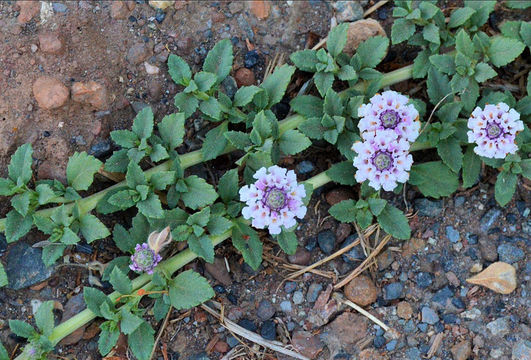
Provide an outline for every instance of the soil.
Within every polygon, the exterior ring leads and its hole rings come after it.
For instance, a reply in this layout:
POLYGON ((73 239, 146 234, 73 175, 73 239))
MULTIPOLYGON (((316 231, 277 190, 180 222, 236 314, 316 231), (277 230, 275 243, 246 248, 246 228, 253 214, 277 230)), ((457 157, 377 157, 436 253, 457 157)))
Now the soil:
MULTIPOLYGON (((444 339, 432 359, 509 359, 522 340, 531 339, 529 311, 531 285, 529 194, 521 183, 514 200, 502 210, 495 206, 491 173, 485 173, 477 187, 431 205, 438 209, 436 216, 424 216, 420 193, 408 188, 405 197, 390 196, 397 207, 420 212, 410 219, 413 235, 409 242, 390 241, 374 267, 365 272, 379 289, 376 302, 364 308, 397 332, 387 332, 360 317, 353 318, 364 325, 352 330, 340 315, 354 310, 341 308, 334 312, 326 325, 310 327, 315 341, 295 341, 307 326, 317 295, 357 267, 361 261, 341 256, 319 268, 321 275, 308 273, 291 283, 284 280, 291 272, 284 267, 291 262, 264 233, 265 261, 256 273, 242 263, 241 256, 227 243, 217 248, 217 256, 226 259, 231 270, 229 283, 223 284, 219 276, 224 267, 207 272, 204 263, 197 261, 189 265, 209 278, 227 317, 263 334, 273 321, 277 340, 289 345, 293 340, 306 351, 316 350, 318 359, 357 359, 361 351, 371 352, 366 359, 422 359, 439 333, 444 339), (508 296, 466 283, 473 264, 480 264, 484 268, 502 256, 498 245, 508 244, 524 252, 513 264, 517 270, 518 288, 508 296), (336 343, 330 339, 361 328, 355 342, 336 343), (399 283, 404 288, 396 298, 390 299, 388 284, 399 283), (433 323, 423 322, 424 307, 430 309, 438 316, 433 323), (486 325, 497 319, 505 328, 495 335, 486 325), (488 211, 499 214, 486 230, 484 225, 488 211), (263 305, 272 307, 271 320, 260 317, 263 305), (449 239, 447 225, 457 231, 459 239, 454 242, 449 239), (292 309, 285 312, 286 300, 292 309)), ((261 20, 253 13, 249 2, 202 2, 180 0, 164 12, 158 11, 143 1, 132 2, 117 9, 113 1, 73 1, 49 3, 52 10, 39 12, 33 19, 21 24, 18 18, 25 6, 12 1, 0 2, 0 89, 0 176, 5 176, 10 156, 22 143, 33 143, 35 177, 63 179, 67 160, 76 150, 95 153, 103 159, 111 153, 109 131, 130 127, 135 113, 145 104, 152 106, 157 119, 175 111, 172 98, 178 89, 168 76, 166 60, 170 53, 179 55, 198 71, 207 52, 219 39, 230 38, 234 46, 235 62, 232 75, 245 65, 246 54, 255 47, 259 58, 250 69, 258 80, 262 79, 267 64, 278 53, 287 59, 290 53, 315 43, 327 34, 331 19, 337 12, 329 2, 314 0, 308 1, 274 2, 267 17, 261 20), (60 108, 46 110, 39 106, 33 94, 33 85, 42 75, 56 78, 69 90, 70 96, 60 108), (74 101, 73 83, 99 83, 105 90, 105 97, 99 104, 74 101), (64 49, 45 52, 39 36, 52 33, 60 40, 64 49), (144 62, 159 68, 158 74, 149 74, 144 62)), ((0 289, 0 340, 12 351, 21 340, 11 333, 4 319, 32 320, 32 300, 56 300, 58 323, 65 314, 60 310, 86 286, 93 286, 96 274, 73 264, 86 264, 95 259, 104 263, 121 254, 110 238, 91 245, 84 244, 68 251, 69 264, 56 268, 49 280, 23 290, 0 289)), ((159 342, 155 358, 184 359, 221 359, 230 347, 238 346, 243 359, 257 358, 286 359, 285 355, 270 353, 263 354, 251 343, 239 344, 216 319, 198 307, 188 312, 173 311, 159 342)), ((305 218, 297 232, 300 246, 310 253, 307 265, 326 257, 316 239, 326 230, 332 230, 334 252, 349 241, 346 237, 356 233, 352 227, 342 227, 328 215, 330 194, 344 196, 344 189, 329 185, 314 193, 305 218)), ((283 165, 297 170, 299 179, 305 179, 328 168, 340 156, 330 147, 313 147, 296 157, 286 159, 283 165), (300 162, 311 158, 312 171, 303 171, 300 162)), ((57 346, 55 354, 59 357, 71 359, 97 359, 97 321, 87 327, 75 343, 57 346)), ((198 118, 188 120, 185 144, 178 151, 184 153, 199 148, 209 125, 198 118)), ((416 51, 406 47, 395 47, 380 68, 389 71, 411 62, 416 51)), ((230 156, 188 170, 218 178, 233 160, 230 156)), ((370 15, 390 33, 392 6, 388 4, 370 15)), ((103 219, 110 228, 116 223, 128 224, 133 213, 122 213, 103 219)), ((31 245, 45 239, 42 234, 31 232, 23 241, 31 245)), ((399 92, 416 87, 417 82, 409 81, 393 87, 399 92)), ((109 185, 104 179, 98 179, 94 192, 109 185)), ((5 216, 10 206, 0 205, 0 215, 5 216)), ((12 244, 0 259, 5 264, 12 244)), ((109 291, 109 283, 102 282, 103 291, 109 291)), ((374 3, 363 1, 365 11, 374 3)), ((364 258, 363 251, 358 249, 359 260, 364 258)), ((153 322, 154 330, 162 324, 153 322)), ((498 19, 506 14, 497 11, 498 19)))

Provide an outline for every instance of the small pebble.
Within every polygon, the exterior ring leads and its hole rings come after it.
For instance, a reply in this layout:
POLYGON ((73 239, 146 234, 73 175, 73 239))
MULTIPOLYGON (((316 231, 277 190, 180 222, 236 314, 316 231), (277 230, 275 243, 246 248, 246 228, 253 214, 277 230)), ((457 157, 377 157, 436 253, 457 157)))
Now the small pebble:
POLYGON ((320 248, 323 252, 324 253, 328 255, 332 253, 335 247, 336 238, 334 233, 330 230, 326 230, 321 232, 318 234, 318 243, 320 248))
POLYGON ((293 303, 297 305, 301 304, 304 300, 304 297, 302 291, 298 290, 293 295, 293 303))
POLYGON ((259 58, 258 52, 255 50, 251 50, 246 53, 244 57, 244 66, 247 68, 251 68, 255 66, 258 62, 259 58))
POLYGON ((284 289, 287 294, 289 294, 293 292, 297 287, 297 283, 289 281, 285 283, 284 289))
POLYGON ((286 313, 290 313, 292 310, 292 305, 290 301, 289 300, 285 300, 280 303, 280 307, 282 311, 286 313))
POLYGON ((457 243, 459 241, 460 237, 459 231, 458 231, 452 226, 446 226, 445 231, 446 229, 446 235, 449 240, 453 243, 457 243))
POLYGON ((276 325, 274 321, 270 320, 263 322, 260 333, 262 337, 268 340, 275 340, 276 338, 276 325))

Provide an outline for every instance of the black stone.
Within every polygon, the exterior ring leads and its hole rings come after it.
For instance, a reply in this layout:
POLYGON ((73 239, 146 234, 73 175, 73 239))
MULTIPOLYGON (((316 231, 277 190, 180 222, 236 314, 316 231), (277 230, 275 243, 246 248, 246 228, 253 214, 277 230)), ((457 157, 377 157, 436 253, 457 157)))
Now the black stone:
POLYGON ((91 245, 87 244, 76 244, 76 252, 84 253, 90 255, 93 253, 93 249, 91 245))
POLYGON ((376 336, 373 341, 374 347, 378 349, 383 347, 385 345, 386 341, 384 337, 382 336, 376 336))
POLYGON ((156 14, 155 17, 156 20, 159 24, 162 23, 165 18, 166 15, 165 12, 159 9, 156 14))
POLYGON ((432 201, 424 198, 414 200, 414 206, 418 211, 421 216, 433 217, 437 217, 442 213, 443 209, 443 205, 442 201, 432 201))
POLYGON ((12 289, 17 290, 25 288, 41 282, 49 278, 52 274, 54 268, 46 268, 46 267, 42 260, 42 250, 39 248, 34 248, 23 242, 19 241, 13 245, 7 256, 7 264, 5 268, 8 279, 8 287, 12 289))
POLYGON ((257 51, 255 50, 251 50, 246 53, 244 57, 244 66, 247 68, 251 68, 255 66, 258 62, 259 58, 259 55, 257 51))
POLYGON ((239 325, 244 328, 250 331, 255 332, 256 332, 257 328, 257 326, 251 320, 244 318, 239 321, 238 324, 239 325))
POLYGON ((224 294, 226 291, 225 287, 222 285, 215 285, 213 288, 216 293, 220 294, 224 294))
MULTIPOLYGON (((362 245, 357 245, 350 250, 344 254, 342 256, 343 261, 350 264, 357 262, 363 261, 365 259, 365 255, 361 246, 362 245)), ((358 235, 356 234, 347 237, 343 243, 342 242, 341 248, 343 248, 351 244, 358 239, 358 235)))
POLYGON ((266 339, 269 340, 275 340, 276 338, 276 325, 274 321, 270 320, 263 322, 261 329, 261 336, 266 339))
POLYGON ((433 280, 432 276, 430 273, 424 272, 419 272, 416 277, 416 283, 419 288, 426 288, 430 286, 432 284, 433 280))
POLYGON ((202 353, 195 354, 189 357, 188 360, 210 360, 207 353, 205 352, 200 352, 202 353))
POLYGON ((0 235, 0 255, 4 253, 7 249, 7 242, 5 237, 1 232, 0 235))
POLYGON ((237 297, 234 294, 230 293, 228 295, 227 293, 227 298, 233 305, 237 305, 238 303, 237 297))
POLYGON ((447 300, 451 298, 454 295, 451 289, 447 286, 445 286, 445 287, 435 293, 431 300, 432 302, 436 302, 443 305, 446 305, 447 300))
POLYGON ((465 309, 466 305, 465 304, 460 298, 456 297, 452 299, 452 303, 456 308, 461 309, 465 309))
POLYGON ((446 314, 442 316, 442 320, 447 324, 455 324, 457 321, 457 316, 454 314, 446 314))
POLYGON ((515 214, 511 213, 507 214, 506 219, 508 223, 513 224, 513 225, 517 223, 517 218, 515 214))
POLYGON ((384 300, 388 300, 386 301, 398 299, 402 297, 403 289, 403 285, 399 282, 394 282, 396 283, 391 283, 386 285, 384 288, 384 300))
POLYGON ((100 158, 108 155, 112 152, 112 148, 111 141, 108 139, 101 141, 92 146, 88 151, 88 154, 93 156, 97 158, 100 158))
POLYGON ((319 232, 317 240, 320 248, 326 255, 331 254, 335 247, 336 237, 333 231, 329 230, 324 230, 326 231, 319 232))
POLYGON ((308 251, 311 251, 315 249, 317 245, 317 239, 316 237, 312 237, 307 240, 305 247, 308 251))

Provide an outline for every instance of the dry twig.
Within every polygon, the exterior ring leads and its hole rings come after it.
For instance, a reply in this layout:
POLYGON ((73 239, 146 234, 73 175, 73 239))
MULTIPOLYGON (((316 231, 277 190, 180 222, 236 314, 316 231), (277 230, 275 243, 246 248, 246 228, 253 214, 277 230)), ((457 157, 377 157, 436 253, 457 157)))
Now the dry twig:
POLYGON ((349 300, 343 300, 339 293, 334 293, 333 295, 334 299, 339 302, 344 304, 354 309, 378 325, 386 331, 390 331, 390 328, 380 320, 356 304, 349 300))

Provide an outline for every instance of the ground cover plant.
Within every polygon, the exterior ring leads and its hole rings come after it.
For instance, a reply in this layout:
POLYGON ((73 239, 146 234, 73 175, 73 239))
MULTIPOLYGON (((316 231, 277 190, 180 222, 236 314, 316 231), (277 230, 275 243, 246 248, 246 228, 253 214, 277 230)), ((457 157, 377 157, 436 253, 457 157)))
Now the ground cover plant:
MULTIPOLYGON (((221 83, 230 73, 233 61, 232 43, 222 39, 207 55, 201 71, 193 74, 188 64, 177 55, 169 55, 168 66, 172 80, 182 88, 174 100, 177 112, 157 120, 149 106, 137 113, 131 130, 114 130, 110 137, 119 148, 104 163, 83 152, 74 154, 67 163, 67 185, 53 179, 34 181, 32 174, 32 147, 28 143, 18 148, 11 158, 6 179, 0 179, 0 195, 10 198, 12 208, 0 225, 9 243, 18 241, 34 227, 50 237, 41 244, 44 264, 51 266, 59 260, 66 248, 84 239, 88 244, 110 236, 124 254, 108 263, 101 278, 111 283, 115 291, 108 295, 93 286, 83 289, 87 310, 54 328, 52 302, 44 302, 35 315, 37 329, 19 320, 10 320, 11 331, 29 340, 18 359, 43 359, 63 337, 97 317, 103 318, 98 346, 102 356, 108 355, 122 333, 127 335, 129 347, 138 359, 150 359, 155 340, 144 298, 153 299, 152 316, 160 322, 172 308, 188 309, 211 299, 215 294, 207 280, 192 270, 176 273, 195 257, 213 263, 216 245, 229 239, 252 269, 258 269, 262 260, 262 236, 271 236, 285 253, 294 254, 297 247, 297 220, 305 217, 307 204, 313 191, 330 182, 358 188, 358 200, 344 200, 330 208, 330 215, 342 222, 355 223, 363 230, 375 222, 395 239, 409 240, 411 232, 406 215, 382 195, 390 191, 400 194, 408 183, 426 196, 438 199, 475 185, 485 165, 498 172, 494 199, 503 207, 511 200, 521 176, 531 180, 531 133, 528 125, 531 113, 531 76, 527 80, 527 96, 517 99, 508 91, 503 92, 481 87, 484 82, 497 76, 497 69, 515 60, 531 43, 531 25, 527 22, 511 22, 502 27, 502 35, 489 36, 481 30, 496 2, 465 1, 465 7, 455 9, 446 23, 442 11, 430 2, 396 1, 391 39, 392 45, 404 42, 421 49, 412 65, 385 74, 375 69, 385 56, 390 45, 388 39, 377 35, 360 44, 353 56, 344 54, 348 24, 340 24, 330 31, 325 49, 296 51, 290 58, 293 65, 278 66, 259 86, 242 86, 232 98, 222 91, 221 83), (294 172, 275 165, 284 157, 297 155, 320 141, 334 145, 344 160, 304 182, 298 181, 294 172), (191 166, 223 156, 229 152, 238 152, 240 157, 215 185, 184 171, 191 166), (182 155, 177 150, 183 141, 186 120, 196 115, 213 123, 200 150, 182 155), (295 71, 307 72, 314 90, 290 99, 291 115, 279 120, 273 109, 286 95, 286 90, 295 71), (429 104, 384 88, 409 78, 425 79, 429 104), (84 197, 101 168, 108 173, 123 173, 124 180, 109 188, 84 197), (99 218, 132 208, 138 209, 129 229, 119 224, 109 230, 99 218), (186 242, 187 249, 164 259, 175 242, 186 242)), ((8 284, 5 272, 0 264, 0 286, 8 284)), ((0 346, 0 360, 9 356, 0 346)))

